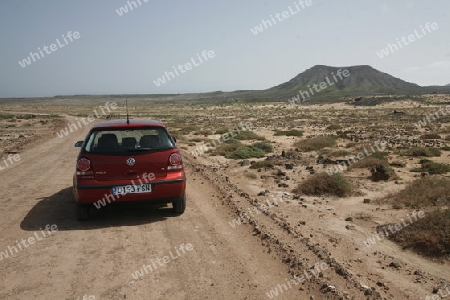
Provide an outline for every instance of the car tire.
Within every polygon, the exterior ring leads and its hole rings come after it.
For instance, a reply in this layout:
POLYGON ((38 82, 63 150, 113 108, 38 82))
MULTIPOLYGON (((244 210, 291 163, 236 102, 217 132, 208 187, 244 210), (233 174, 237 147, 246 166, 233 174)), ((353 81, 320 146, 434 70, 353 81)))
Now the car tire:
POLYGON ((177 215, 180 215, 184 213, 186 206, 186 195, 183 195, 183 196, 172 202, 173 208, 173 213, 177 215))
POLYGON ((90 219, 90 208, 86 206, 79 204, 77 204, 76 213, 77 222, 78 221, 86 221, 90 219))

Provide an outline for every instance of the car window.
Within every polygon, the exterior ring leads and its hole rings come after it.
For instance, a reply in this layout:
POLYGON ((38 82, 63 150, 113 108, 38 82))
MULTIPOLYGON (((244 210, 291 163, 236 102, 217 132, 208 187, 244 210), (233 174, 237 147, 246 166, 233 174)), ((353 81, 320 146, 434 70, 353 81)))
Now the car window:
POLYGON ((115 155, 127 155, 131 152, 147 152, 167 150, 175 147, 174 143, 164 128, 135 128, 131 129, 120 129, 96 130, 91 132, 85 144, 84 152, 93 153, 97 153, 115 155))

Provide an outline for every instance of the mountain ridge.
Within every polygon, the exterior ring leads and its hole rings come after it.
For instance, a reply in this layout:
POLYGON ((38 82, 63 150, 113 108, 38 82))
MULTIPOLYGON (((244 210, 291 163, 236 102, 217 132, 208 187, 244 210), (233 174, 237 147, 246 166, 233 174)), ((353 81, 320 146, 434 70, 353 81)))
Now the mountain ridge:
POLYGON ((380 71, 368 65, 360 65, 344 67, 335 67, 323 65, 316 65, 298 74, 288 81, 273 87, 257 93, 259 97, 266 98, 289 98, 301 95, 310 98, 324 98, 350 96, 379 95, 405 95, 435 93, 450 93, 450 86, 435 86, 425 87, 414 84, 380 71), (349 72, 349 76, 336 76, 341 73, 345 71, 349 72))

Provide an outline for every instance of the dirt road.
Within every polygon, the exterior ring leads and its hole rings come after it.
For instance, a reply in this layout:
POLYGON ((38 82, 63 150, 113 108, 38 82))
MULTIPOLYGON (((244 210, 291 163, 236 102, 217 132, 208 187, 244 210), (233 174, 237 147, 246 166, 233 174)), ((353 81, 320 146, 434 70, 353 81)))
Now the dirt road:
MULTIPOLYGON (((0 217, 1 226, 0 251, 4 253, 0 262, 0 299, 84 299, 123 299, 267 299, 266 292, 289 279, 288 268, 267 251, 252 234, 248 226, 231 227, 228 222, 236 217, 227 206, 221 204, 218 190, 206 180, 187 163, 188 187, 188 207, 184 215, 176 217, 172 216, 169 209, 145 207, 122 209, 101 208, 94 220, 82 224, 75 220, 73 199, 71 195, 72 174, 78 149, 73 147, 74 142, 82 138, 85 132, 76 132, 62 139, 55 136, 44 143, 31 147, 21 154, 21 161, 0 172, 0 185, 2 191, 0 217), (153 264, 157 267, 152 271, 147 268, 147 274, 141 267, 153 264), (46 225, 55 225, 56 230, 50 233, 45 230, 46 225), (131 275, 141 270, 137 280, 131 275)), ((310 295, 320 296, 319 290, 299 291, 297 286, 284 292, 276 299, 305 299, 310 295)))

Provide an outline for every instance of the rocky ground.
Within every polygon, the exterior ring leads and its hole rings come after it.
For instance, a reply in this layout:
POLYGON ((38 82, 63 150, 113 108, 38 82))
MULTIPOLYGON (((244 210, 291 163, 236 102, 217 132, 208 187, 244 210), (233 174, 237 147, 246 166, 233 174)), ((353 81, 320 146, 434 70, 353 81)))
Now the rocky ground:
MULTIPOLYGON (((444 165, 450 163, 449 153, 450 118, 442 115, 419 130, 414 124, 450 102, 449 96, 429 95, 425 103, 405 100, 364 107, 347 103, 320 105, 292 105, 281 103, 216 105, 212 104, 135 104, 130 110, 131 116, 162 120, 177 139, 187 162, 190 188, 187 194, 192 206, 182 218, 184 230, 173 237, 180 239, 183 235, 197 243, 200 251, 195 256, 196 265, 180 265, 183 274, 204 274, 206 282, 195 281, 172 293, 163 286, 152 292, 155 299, 170 295, 177 299, 209 299, 199 288, 213 293, 210 299, 262 299, 280 283, 292 283, 292 288, 279 294, 280 299, 423 299, 445 289, 450 281, 450 265, 447 257, 431 258, 403 248, 387 238, 381 238, 368 246, 365 241, 377 234, 378 226, 397 222, 420 209, 395 207, 391 203, 381 200, 405 189, 416 179, 432 176, 429 172, 411 171, 420 167, 423 156, 405 155, 405 151, 418 147, 438 148, 442 155, 429 158, 444 165), (366 167, 345 169, 341 172, 352 184, 355 192, 344 197, 329 195, 316 196, 294 191, 299 185, 380 140, 386 142, 385 152, 389 170, 366 167), (253 132, 261 138, 240 140, 245 145, 262 142, 272 145, 273 150, 261 158, 228 159, 213 150, 195 157, 192 152, 206 143, 219 140, 226 130, 237 128, 241 122, 251 122, 253 132), (336 137, 336 144, 316 150, 302 149, 305 140, 330 136, 336 137), (209 263, 201 262, 202 254, 217 262, 220 276, 208 273, 209 263), (288 136, 274 133, 294 130, 303 131, 302 136, 288 136), (227 283, 231 284, 234 295, 225 293, 227 283), (208 242, 200 236, 209 227, 208 242), (374 181, 374 174, 381 173, 384 180, 374 181), (299 278, 307 274, 311 277, 299 284, 299 278), (245 263, 243 273, 236 272, 245 263)), ((107 260, 88 267, 86 257, 94 259, 94 252, 111 253, 116 266, 114 273, 117 278, 126 278, 119 269, 134 269, 126 266, 143 264, 128 254, 119 251, 122 246, 109 244, 116 234, 127 240, 130 228, 134 233, 128 238, 135 243, 145 233, 149 242, 158 236, 140 216, 141 224, 130 226, 131 219, 124 219, 119 227, 106 225, 108 219, 104 216, 100 221, 104 237, 98 245, 86 244, 78 256, 70 261, 74 270, 79 270, 75 277, 60 269, 64 256, 58 255, 46 266, 41 264, 36 272, 64 272, 71 287, 56 289, 55 293, 40 287, 37 280, 31 288, 20 277, 21 272, 38 265, 40 254, 33 252, 25 267, 2 262, 2 274, 9 274, 2 288, 4 298, 25 299, 34 293, 39 300, 47 293, 73 299, 83 292, 75 286, 80 285, 100 299, 114 299, 126 296, 131 299, 143 299, 151 293, 144 283, 131 289, 125 288, 115 281, 99 280, 89 283, 89 276, 83 278, 81 270, 86 267, 93 271, 106 265, 107 260)), ((8 169, 8 176, 25 176, 26 166, 39 170, 39 166, 31 163, 33 155, 27 153, 28 141, 39 139, 42 146, 53 138, 52 147, 58 154, 45 160, 60 159, 64 172, 58 175, 67 179, 46 187, 38 197, 53 196, 52 201, 69 197, 71 166, 76 153, 66 154, 62 149, 83 136, 88 128, 76 133, 67 143, 55 137, 56 130, 77 117, 90 114, 94 107, 110 100, 105 98, 91 105, 50 105, 29 111, 26 105, 4 105, 1 132, 3 153, 25 151, 21 169, 8 169)), ((12 217, 4 216, 1 250, 22 234, 21 230, 7 230, 29 212, 26 219, 40 224, 31 204, 13 193, 4 199, 6 205, 14 207, 12 217), (20 202, 29 209, 12 206, 9 199, 20 202)), ((76 232, 59 237, 57 244, 61 246, 84 241, 82 234, 99 225, 94 223, 84 228, 76 226, 76 232)), ((176 265, 167 272, 148 279, 150 285, 168 280, 176 284, 186 279, 176 276, 176 265)), ((67 219, 61 226, 75 227, 68 210, 60 208, 67 219)), ((170 221, 159 229, 169 232, 181 223, 170 221)), ((38 181, 29 183, 31 190, 48 176, 40 171, 38 181)), ((117 115, 125 115, 124 107, 119 107, 117 115)), ((179 244, 164 237, 165 244, 179 244)), ((55 247, 48 243, 42 253, 55 247)), ((156 253, 164 252, 165 248, 158 245, 156 253)), ((449 178, 445 172, 440 177, 449 178)), ((56 217, 51 214, 45 220, 56 217)))

